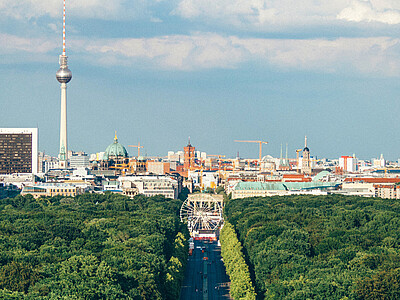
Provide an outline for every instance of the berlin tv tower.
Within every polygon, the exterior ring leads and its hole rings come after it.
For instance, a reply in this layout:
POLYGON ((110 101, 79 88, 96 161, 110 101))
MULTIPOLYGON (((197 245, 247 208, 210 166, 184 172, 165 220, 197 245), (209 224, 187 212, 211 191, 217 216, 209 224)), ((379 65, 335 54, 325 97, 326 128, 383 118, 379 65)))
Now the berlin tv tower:
POLYGON ((59 60, 60 68, 56 73, 56 78, 61 84, 61 108, 60 131, 60 139, 59 162, 59 168, 64 168, 68 167, 67 156, 68 151, 67 144, 67 103, 66 105, 67 98, 66 94, 67 84, 72 78, 72 73, 69 69, 67 64, 67 60, 65 43, 66 39, 65 28, 65 0, 63 0, 63 48, 62 55, 59 56, 59 60))

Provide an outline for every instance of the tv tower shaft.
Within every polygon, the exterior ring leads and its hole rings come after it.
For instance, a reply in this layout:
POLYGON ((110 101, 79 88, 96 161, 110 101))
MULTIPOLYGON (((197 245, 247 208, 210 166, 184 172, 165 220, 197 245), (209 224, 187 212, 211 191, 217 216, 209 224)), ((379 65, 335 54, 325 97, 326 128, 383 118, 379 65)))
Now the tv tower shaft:
POLYGON ((63 0, 63 49, 62 54, 59 58, 60 69, 56 72, 56 76, 57 80, 61 83, 61 107, 60 130, 60 139, 59 162, 59 167, 64 168, 68 167, 67 156, 68 151, 67 142, 67 88, 67 84, 72 78, 72 73, 68 68, 66 52, 66 48, 65 20, 65 0, 63 0))

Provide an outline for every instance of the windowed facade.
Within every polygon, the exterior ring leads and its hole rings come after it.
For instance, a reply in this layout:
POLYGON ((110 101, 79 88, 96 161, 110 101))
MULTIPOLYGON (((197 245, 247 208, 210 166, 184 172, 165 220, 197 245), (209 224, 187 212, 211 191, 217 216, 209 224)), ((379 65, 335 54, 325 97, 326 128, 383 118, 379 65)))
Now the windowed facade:
POLYGON ((27 173, 37 173, 38 160, 37 153, 37 128, 22 129, 4 128, 0 128, 0 174, 27 173))
POLYGON ((57 184, 57 189, 53 184, 43 183, 45 184, 40 184, 33 186, 24 186, 21 192, 21 195, 31 194, 34 198, 38 198, 42 196, 49 196, 51 197, 60 195, 61 196, 70 197, 74 197, 79 194, 83 192, 83 191, 76 187, 65 184, 57 184))

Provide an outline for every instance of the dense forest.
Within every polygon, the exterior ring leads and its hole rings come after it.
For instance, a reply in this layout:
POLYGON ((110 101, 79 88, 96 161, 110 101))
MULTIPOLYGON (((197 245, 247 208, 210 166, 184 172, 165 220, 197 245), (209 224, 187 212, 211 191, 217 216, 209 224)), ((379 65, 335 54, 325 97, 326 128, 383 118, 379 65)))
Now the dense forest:
POLYGON ((236 199, 230 200, 225 207, 226 218, 234 227, 240 241, 243 245, 245 256, 251 272, 259 299, 400 299, 400 201, 375 198, 367 198, 333 195, 329 196, 297 196, 236 199))
POLYGON ((133 200, 124 196, 108 193, 103 195, 95 194, 84 194, 74 198, 52 197, 35 199, 29 195, 0 200, 0 299, 178 299, 188 253, 187 244, 188 230, 179 220, 178 213, 182 201, 166 199, 162 196, 147 197, 138 195, 133 200))

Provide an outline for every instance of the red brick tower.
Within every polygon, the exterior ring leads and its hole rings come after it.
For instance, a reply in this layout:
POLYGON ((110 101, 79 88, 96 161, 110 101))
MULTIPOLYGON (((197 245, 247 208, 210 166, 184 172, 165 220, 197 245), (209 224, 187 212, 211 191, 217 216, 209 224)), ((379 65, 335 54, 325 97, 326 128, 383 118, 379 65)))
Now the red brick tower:
POLYGON ((188 146, 184 147, 184 170, 185 172, 190 171, 194 164, 195 154, 195 147, 193 147, 190 143, 190 136, 189 139, 188 146))

